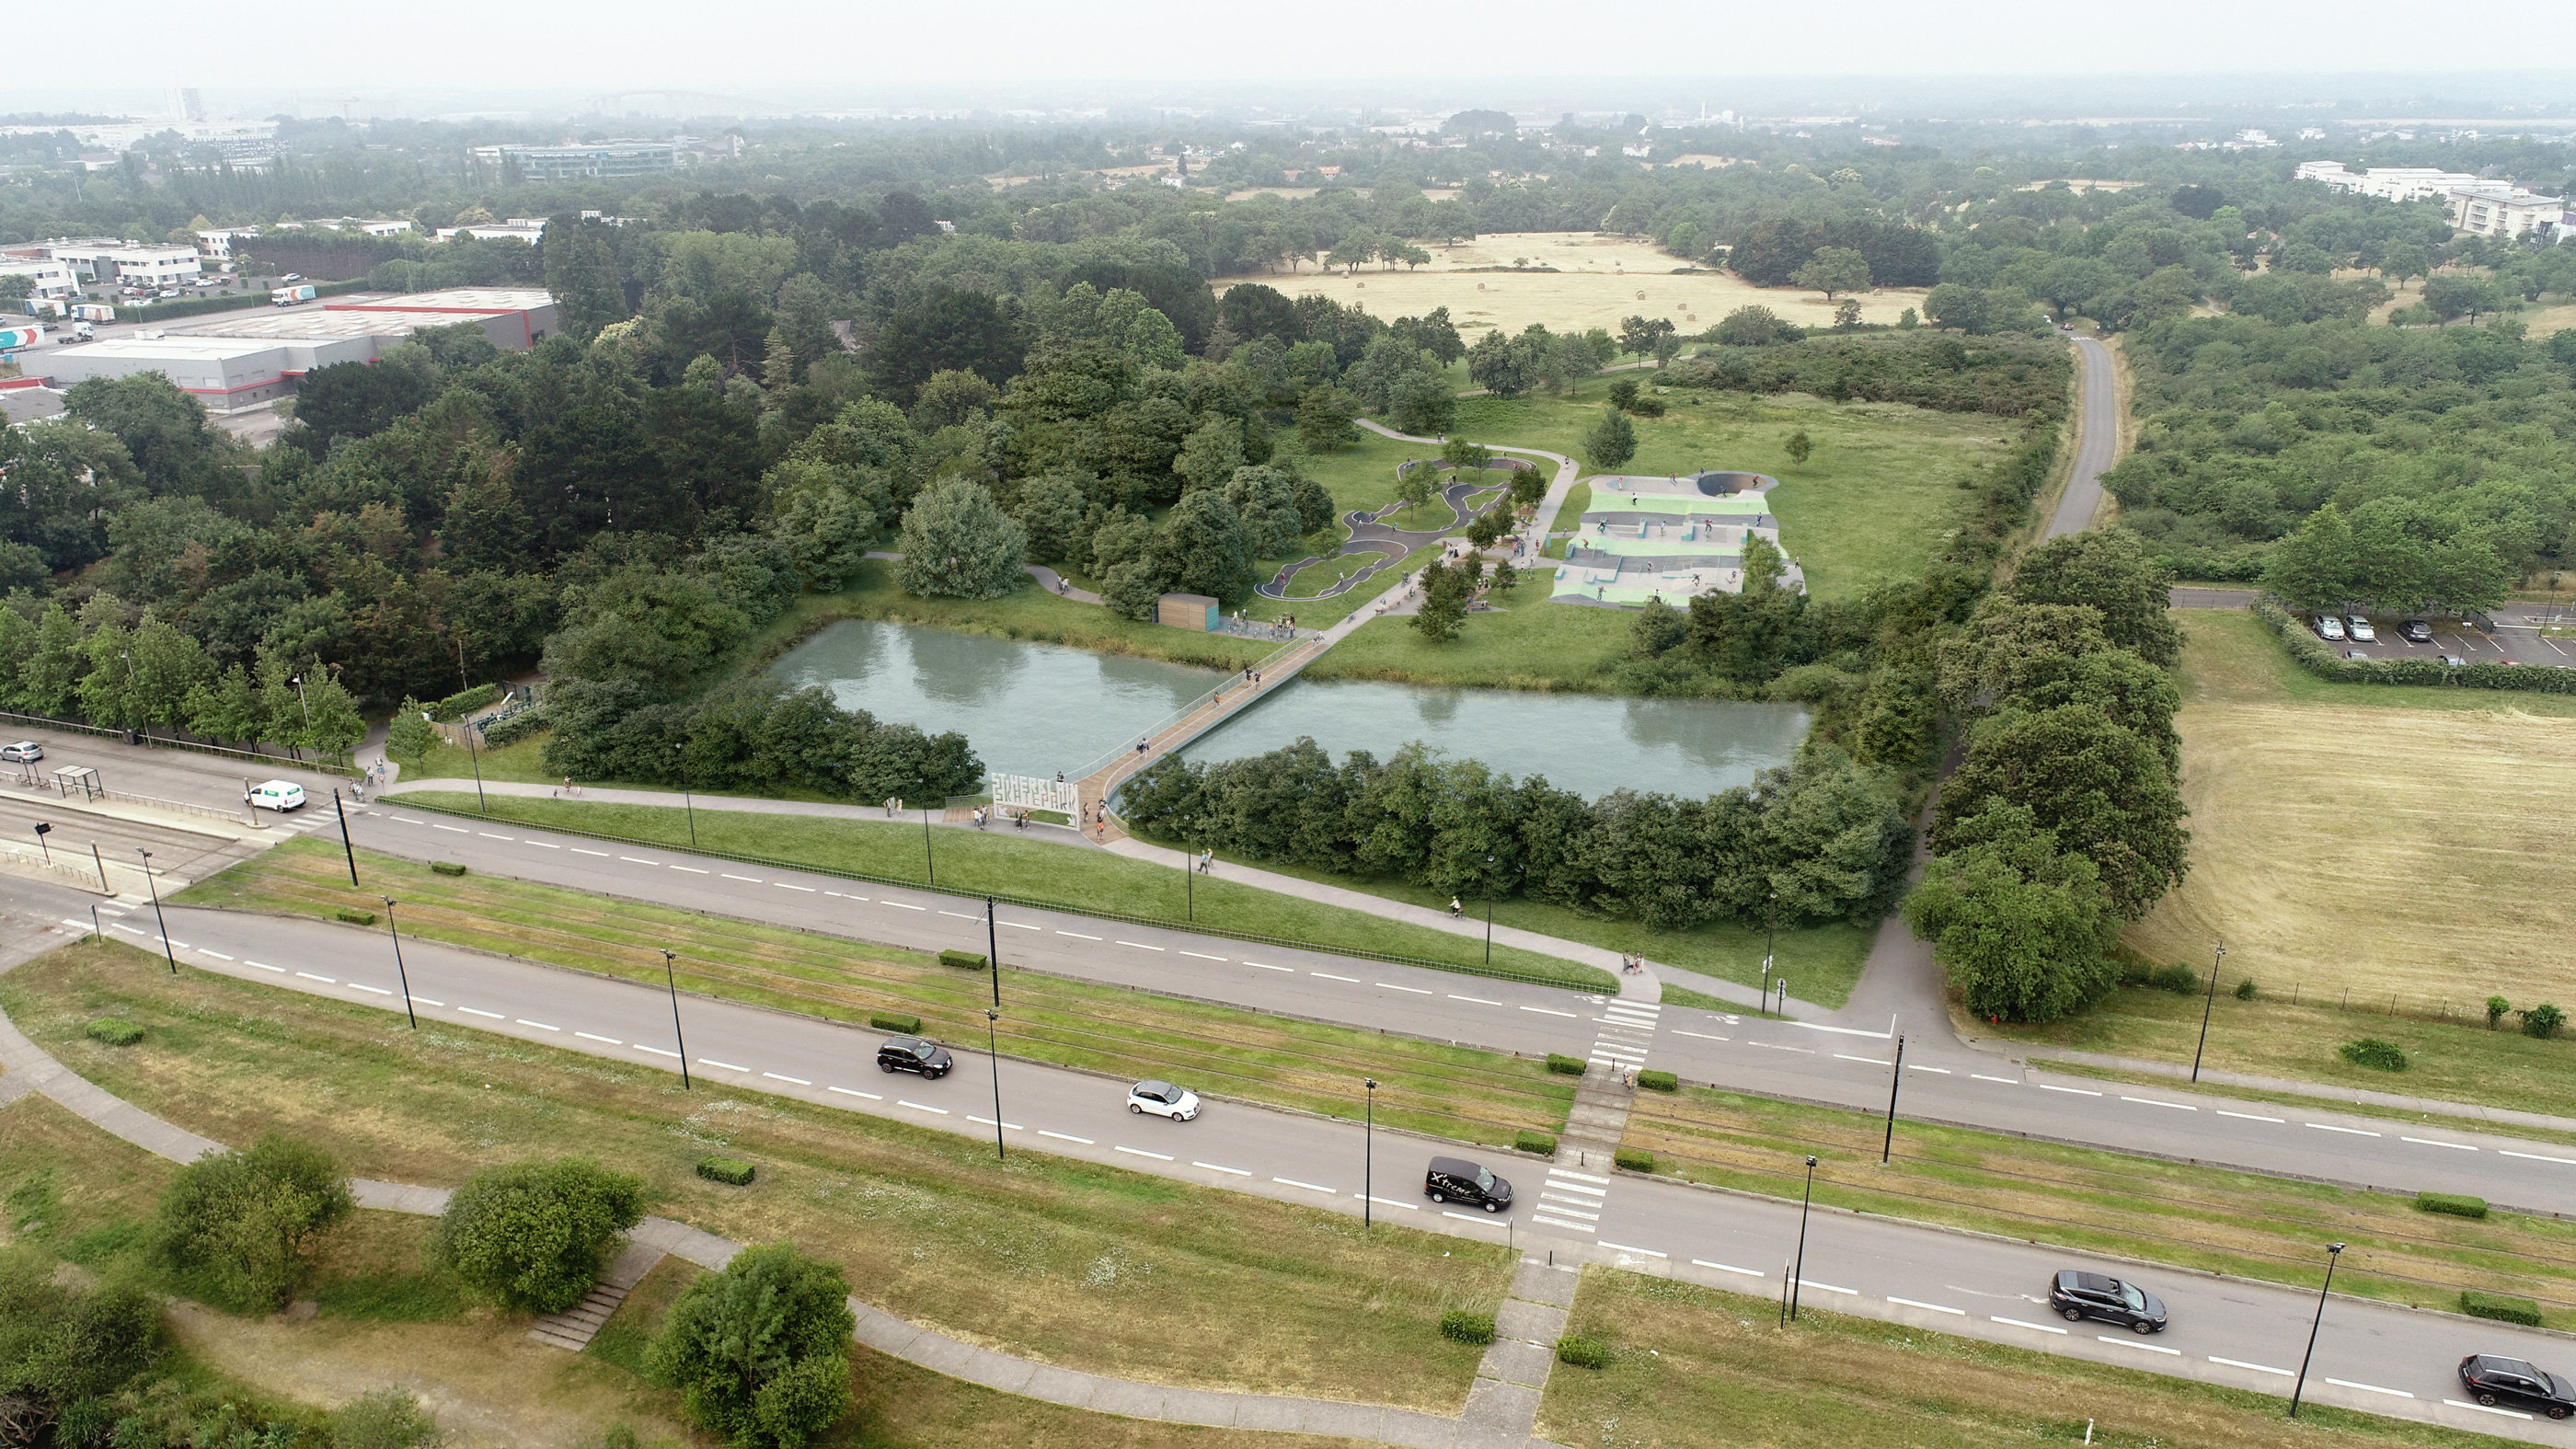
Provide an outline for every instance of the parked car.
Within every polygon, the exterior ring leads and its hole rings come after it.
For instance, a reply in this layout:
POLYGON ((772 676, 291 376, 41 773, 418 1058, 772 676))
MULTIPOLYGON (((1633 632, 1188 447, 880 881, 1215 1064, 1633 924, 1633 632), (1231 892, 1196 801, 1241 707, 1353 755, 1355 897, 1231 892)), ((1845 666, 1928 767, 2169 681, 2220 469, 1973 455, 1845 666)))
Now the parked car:
POLYGON ((253 787, 245 796, 246 802, 257 808, 268 808, 282 813, 301 808, 306 804, 305 792, 301 786, 291 781, 273 780, 253 787))
POLYGON ((2359 616, 2351 616, 2346 620, 2348 636, 2353 640, 2360 642, 2375 642, 2376 637, 2375 629, 2366 618, 2359 616))
POLYGON ((2463 1358, 2457 1371, 2467 1393, 2481 1406, 2509 1405, 2537 1411, 2553 1419, 2565 1419, 2576 1410, 2576 1383, 2555 1376, 2523 1360, 2490 1354, 2474 1354, 2463 1358))
POLYGON ((2465 658, 2453 655, 2440 655, 2440 662, 2447 666, 2457 668, 2467 667, 2469 663, 2465 658))
POLYGON ((2366 651, 2360 650, 2348 650, 2343 652, 2343 657, 2349 660, 2369 660, 2375 657, 2366 651))
POLYGON ((2427 643, 2432 641, 2432 632, 2428 622, 2421 620, 2409 620, 2400 625, 2400 636, 2411 643, 2427 643))
POLYGON ((1156 1115, 1178 1121, 1193 1120, 1200 1110, 1200 1100, 1194 1092, 1171 1083, 1155 1080, 1148 1080, 1136 1083, 1128 1094, 1127 1105, 1131 1113, 1156 1115))
POLYGON ((880 1047, 877 1059, 882 1072, 910 1071, 929 1079, 944 1077, 954 1066, 953 1057, 948 1051, 927 1038, 906 1036, 888 1038, 880 1047))
POLYGON ((1512 1185, 1480 1165, 1463 1159, 1436 1156, 1429 1161, 1425 1190, 1427 1198, 1436 1204, 1454 1201, 1467 1206, 1477 1206, 1489 1213, 1498 1213, 1508 1209, 1512 1201, 1512 1185))
POLYGON ((2162 1332, 2169 1322, 2166 1307, 2157 1297, 2117 1278, 2075 1270, 2061 1270, 2054 1279, 2048 1299, 2052 1307, 2071 1323, 2089 1318, 2123 1325, 2142 1335, 2162 1332))
POLYGON ((30 740, 23 740, 0 747, 0 761, 15 762, 29 762, 39 760, 45 756, 40 743, 30 740))
POLYGON ((2315 623, 2315 629, 2320 638, 2330 641, 2342 641, 2347 636, 2341 619, 2334 616, 2320 616, 2315 623))
POLYGON ((289 272, 278 279, 282 282, 293 283, 304 280, 302 274, 289 272))
POLYGON ((178 298, 184 295, 180 288, 171 287, 162 289, 158 292, 158 296, 165 299, 178 298))

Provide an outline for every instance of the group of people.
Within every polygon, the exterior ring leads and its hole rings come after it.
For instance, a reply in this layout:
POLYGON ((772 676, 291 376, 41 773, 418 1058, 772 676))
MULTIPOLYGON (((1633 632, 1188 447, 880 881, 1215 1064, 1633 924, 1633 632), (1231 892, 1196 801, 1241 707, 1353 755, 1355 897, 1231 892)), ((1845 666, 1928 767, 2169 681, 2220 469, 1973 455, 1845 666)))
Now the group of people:
POLYGON ((1008 807, 979 807, 972 812, 973 825, 979 830, 985 829, 996 808, 1000 810, 1001 815, 1012 823, 1015 829, 1026 829, 1030 816, 1030 811, 1024 808, 1008 807))
POLYGON ((1645 974, 1645 965, 1642 954, 1622 952, 1622 974, 1645 974))

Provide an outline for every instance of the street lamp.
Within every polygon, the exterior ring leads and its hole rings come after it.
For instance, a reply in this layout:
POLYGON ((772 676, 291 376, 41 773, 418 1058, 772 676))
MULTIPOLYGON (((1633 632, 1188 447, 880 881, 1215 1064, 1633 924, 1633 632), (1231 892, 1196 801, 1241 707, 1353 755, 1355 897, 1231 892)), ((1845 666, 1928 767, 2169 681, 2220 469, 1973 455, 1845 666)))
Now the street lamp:
POLYGON ((1762 995, 1766 1004, 1770 994, 1770 986, 1774 964, 1774 945, 1777 893, 1775 889, 1769 893, 1766 909, 1766 950, 1762 965, 1764 984, 1762 995))
POLYGON ((684 788, 684 810, 687 818, 691 847, 693 851, 697 848, 694 829, 693 801, 687 778, 685 763, 685 743, 674 745, 675 755, 682 761, 679 773, 684 788))
POLYGON ((1811 1154, 1804 1159, 1807 1170, 1805 1193, 1802 1207, 1800 1231, 1794 1266, 1791 1273, 1785 1321, 1795 1321, 1798 1315, 1798 1295, 1803 1273, 1803 1253, 1807 1235, 1808 1217, 1812 1202, 1812 1183, 1818 1159, 1811 1154))
POLYGON ((398 981, 402 989, 404 1005, 412 1030, 417 1030, 416 1012, 408 991, 407 974, 400 951, 398 930, 395 925, 394 912, 397 903, 394 898, 380 897, 386 908, 389 933, 392 937, 398 972, 398 981))
MULTIPOLYGON (((935 862, 932 852, 931 823, 929 806, 925 803, 923 809, 926 885, 935 887, 935 862)), ((926 777, 916 777, 916 787, 926 793, 928 782, 926 777)))
POLYGON ((2347 1244, 2340 1242, 2328 1244, 2329 1263, 2318 1301, 2310 1338, 2294 1390, 2289 1413, 2296 1419, 2316 1340, 2321 1327, 2322 1315, 2335 1266, 2347 1244))
POLYGON ((1003 1111, 999 1095, 998 1070, 997 1025, 1000 1012, 992 1007, 984 1011, 988 1024, 988 1060, 991 1064, 997 1160, 1007 1161, 1003 1132, 1003 1111))
POLYGON ((2205 1049, 2219 971, 2219 964, 2227 953, 2226 948, 2222 944, 2216 945, 2212 973, 2204 1008, 2204 1018, 2196 1051, 2191 1080, 2196 1083, 2200 1074, 2202 1059, 2205 1049))
POLYGON ((1372 1224, 1373 1160, 1373 1098, 1378 1085, 1373 1078, 1364 1078, 1365 1095, 1364 1134, 1364 1169, 1363 1210, 1364 1228, 1372 1224))
POLYGON ((1883 1143, 1882 1166, 1888 1165, 1892 1156, 1892 1136, 1899 1088, 1903 1066, 1904 1037, 1900 1034, 1897 1038, 1891 1077, 1890 1101, 1887 1118, 1885 1139, 1883 1143))
POLYGON ((1194 876, 1196 872, 1195 856, 1189 836, 1189 828, 1193 817, 1185 815, 1179 818, 1184 849, 1185 889, 1185 919, 1194 923, 1194 876))
POLYGON ((156 919, 165 948, 165 957, 168 961, 171 974, 176 975, 175 957, 166 930, 166 922, 157 892, 157 881, 153 878, 149 864, 152 853, 147 849, 138 848, 138 853, 142 857, 144 873, 151 891, 156 919))
POLYGON ((684 1035, 682 1031, 680 1010, 676 995, 676 987, 673 963, 676 955, 666 948, 661 951, 666 960, 666 987, 669 992, 674 1019, 675 1040, 683 1073, 684 1090, 694 1090, 686 1055, 684 1035))
POLYGON ((1488 868, 1485 874, 1486 935, 1484 959, 1484 965, 1491 966, 1492 930, 1493 870, 1496 863, 1496 857, 1488 855, 1485 862, 1488 868))

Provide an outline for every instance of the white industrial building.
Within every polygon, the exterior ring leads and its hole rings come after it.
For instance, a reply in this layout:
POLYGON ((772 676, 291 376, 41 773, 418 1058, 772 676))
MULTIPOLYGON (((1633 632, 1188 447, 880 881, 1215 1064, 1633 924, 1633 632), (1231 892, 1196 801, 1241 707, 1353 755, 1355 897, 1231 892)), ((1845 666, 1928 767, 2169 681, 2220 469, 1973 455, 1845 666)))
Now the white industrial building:
POLYGON ((2436 168, 2370 168, 2358 173, 2347 170, 2343 163, 2331 161, 2303 161, 2294 172, 2294 179, 2319 181, 2331 188, 2398 202, 2433 200, 2446 202, 2452 189, 2493 184, 2471 174, 2442 171, 2436 168))
POLYGON ((547 182, 587 178, 620 178, 670 172, 678 167, 678 146, 673 142, 621 140, 600 143, 547 146, 498 145, 475 147, 471 152, 478 160, 518 172, 526 181, 547 182))
POLYGON ((2567 204, 2565 198, 2540 196, 2525 189, 2495 184, 2460 188, 2451 192, 2452 224, 2458 230, 2509 240, 2537 230, 2549 235, 2562 224, 2567 204))
POLYGON ((31 295, 38 298, 68 298, 78 293, 81 284, 68 262, 50 258, 0 255, 0 274, 26 275, 31 281, 31 295))
POLYGON ((44 245, 50 259, 67 264, 82 283, 117 283, 158 288, 181 286, 194 281, 202 274, 200 255, 194 247, 163 244, 62 241, 44 245))

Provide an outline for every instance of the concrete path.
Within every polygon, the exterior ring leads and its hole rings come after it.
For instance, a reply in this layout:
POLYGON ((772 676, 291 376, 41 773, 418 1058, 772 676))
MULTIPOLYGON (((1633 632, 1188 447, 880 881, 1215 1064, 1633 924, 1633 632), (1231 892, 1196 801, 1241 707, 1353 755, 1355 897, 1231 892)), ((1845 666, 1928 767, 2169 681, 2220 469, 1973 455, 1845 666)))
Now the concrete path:
POLYGON ((2169 608, 2226 609, 2250 607, 2259 596, 2259 591, 2252 588, 2220 588, 2176 586, 2169 591, 2169 608))
MULTIPOLYGON (((1528 530, 1529 535, 1543 539, 1550 528, 1554 517, 1578 480, 1580 469, 1576 461, 1563 455, 1539 449, 1490 444, 1492 451, 1545 459, 1558 465, 1556 475, 1534 514, 1528 530)), ((1402 434, 1369 419, 1357 419, 1359 425, 1386 438, 1438 447, 1444 440, 1402 434)))

